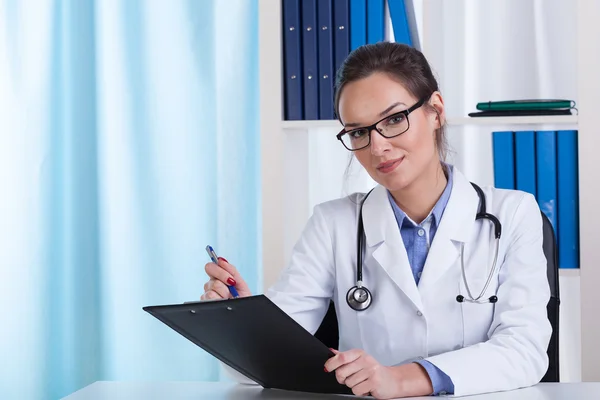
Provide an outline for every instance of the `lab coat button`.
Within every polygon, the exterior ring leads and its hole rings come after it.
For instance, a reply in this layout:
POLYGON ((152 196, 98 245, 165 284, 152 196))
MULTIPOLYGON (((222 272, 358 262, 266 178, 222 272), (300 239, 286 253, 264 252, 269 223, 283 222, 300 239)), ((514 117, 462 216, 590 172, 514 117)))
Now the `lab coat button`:
POLYGON ((440 390, 439 395, 444 396, 448 393, 445 391, 441 391, 440 390))
POLYGON ((420 356, 416 358, 419 360, 423 360, 425 358, 421 356, 420 356))
POLYGON ((418 311, 417 310, 417 315, 421 317, 423 315, 422 312, 418 311))

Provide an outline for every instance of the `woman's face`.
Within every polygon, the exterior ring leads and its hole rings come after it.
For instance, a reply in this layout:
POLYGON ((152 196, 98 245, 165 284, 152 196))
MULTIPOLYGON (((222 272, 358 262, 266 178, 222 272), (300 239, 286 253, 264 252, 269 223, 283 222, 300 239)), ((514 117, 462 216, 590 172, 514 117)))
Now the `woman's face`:
MULTIPOLYGON (((392 138, 385 138, 373 129, 370 134, 370 145, 364 149, 355 151, 355 156, 374 180, 392 192, 407 188, 427 171, 434 171, 439 160, 435 139, 435 130, 440 127, 438 115, 422 106, 411 112, 408 117, 410 127, 405 133, 392 138)), ((348 83, 343 88, 339 101, 339 112, 346 131, 373 124, 385 117, 409 108, 420 100, 409 94, 402 84, 383 73, 375 73, 361 80, 348 83)), ((439 114, 439 118, 443 118, 443 100, 437 91, 428 102, 435 107, 439 114)), ((392 119, 389 127, 398 123, 399 119, 392 119)))

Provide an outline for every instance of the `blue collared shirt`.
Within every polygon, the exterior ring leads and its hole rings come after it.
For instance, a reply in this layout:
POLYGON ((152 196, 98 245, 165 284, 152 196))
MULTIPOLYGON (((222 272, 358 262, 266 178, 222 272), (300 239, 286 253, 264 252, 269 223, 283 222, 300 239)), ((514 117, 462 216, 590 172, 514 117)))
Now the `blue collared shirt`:
MULTIPOLYGON (((451 165, 446 165, 448 174, 448 182, 441 196, 428 216, 419 225, 411 220, 399 207, 394 200, 390 192, 388 190, 388 197, 394 212, 395 217, 406 249, 409 262, 415 280, 418 285, 425 263, 428 253, 429 248, 432 242, 451 194, 453 183, 453 169, 451 165)), ((424 367, 431 379, 434 395, 443 394, 454 394, 454 385, 450 377, 430 362, 425 360, 415 361, 424 367)))

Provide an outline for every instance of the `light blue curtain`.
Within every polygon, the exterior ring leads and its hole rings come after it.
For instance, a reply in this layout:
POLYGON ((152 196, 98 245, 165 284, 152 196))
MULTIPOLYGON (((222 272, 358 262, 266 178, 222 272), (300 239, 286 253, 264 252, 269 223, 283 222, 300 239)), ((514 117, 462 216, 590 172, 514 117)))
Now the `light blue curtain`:
POLYGON ((260 257, 257 0, 142 0, 70 0, 40 1, 0 0, 0 297, 0 399, 56 399, 97 380, 220 380, 219 366, 215 359, 143 311, 142 306, 178 303, 199 298, 203 290, 207 243, 241 270, 254 292, 262 291, 260 257))

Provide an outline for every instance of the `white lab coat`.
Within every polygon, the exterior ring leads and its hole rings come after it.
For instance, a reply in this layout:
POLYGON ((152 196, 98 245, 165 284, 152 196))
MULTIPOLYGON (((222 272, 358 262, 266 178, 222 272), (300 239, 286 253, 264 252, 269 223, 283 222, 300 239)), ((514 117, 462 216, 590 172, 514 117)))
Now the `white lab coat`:
POLYGON ((332 297, 336 305, 340 334, 339 350, 362 349, 384 365, 396 365, 423 358, 433 363, 453 380, 456 396, 515 389, 538 383, 548 368, 547 348, 551 334, 546 308, 550 294, 542 245, 542 222, 539 209, 533 196, 523 192, 484 187, 487 211, 494 214, 503 225, 496 271, 485 296, 497 295, 498 303, 475 304, 455 301, 458 294, 467 295, 461 274, 460 247, 464 244, 464 260, 468 282, 474 297, 479 294, 488 276, 494 257, 493 224, 487 220, 474 221, 479 202, 477 194, 463 174, 454 166, 454 183, 451 195, 431 245, 418 287, 413 277, 404 245, 385 188, 381 186, 375 188, 364 204, 363 213, 366 241, 363 270, 363 283, 373 293, 373 302, 368 310, 356 312, 346 304, 347 290, 356 284, 356 234, 359 203, 365 194, 357 194, 318 205, 294 248, 290 263, 266 294, 278 306, 312 334, 318 329, 332 297))

